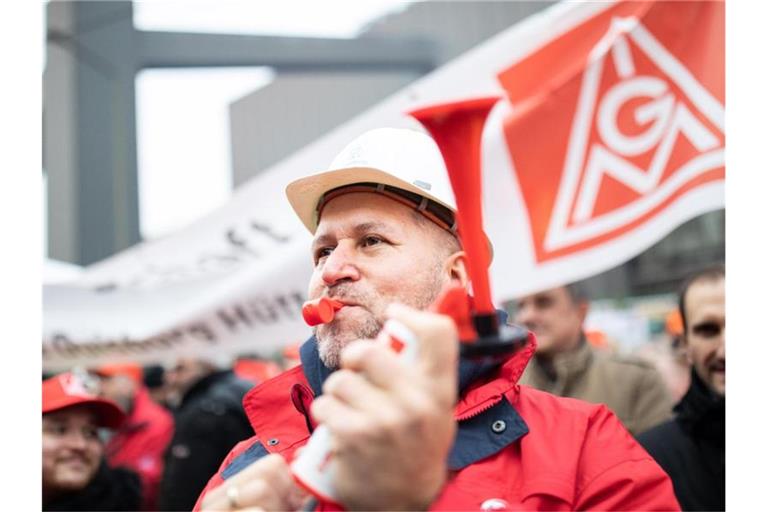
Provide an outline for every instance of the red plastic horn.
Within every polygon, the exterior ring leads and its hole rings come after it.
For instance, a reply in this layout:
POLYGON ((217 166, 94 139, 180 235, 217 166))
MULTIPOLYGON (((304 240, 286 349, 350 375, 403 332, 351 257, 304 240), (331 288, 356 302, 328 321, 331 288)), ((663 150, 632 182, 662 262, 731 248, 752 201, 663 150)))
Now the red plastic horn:
POLYGON ((481 141, 483 129, 486 119, 499 97, 486 97, 437 105, 412 111, 410 115, 417 119, 429 132, 437 144, 443 156, 457 203, 457 216, 459 237, 467 254, 468 269, 474 295, 473 308, 474 315, 495 319, 495 309, 492 302, 488 272, 490 261, 490 254, 487 240, 483 230, 482 215, 481 162, 481 141))
POLYGON ((305 322, 310 326, 314 326, 326 323, 331 322, 335 316, 335 312, 344 307, 344 304, 335 300, 325 297, 321 297, 316 299, 305 302, 302 307, 302 315, 305 322))

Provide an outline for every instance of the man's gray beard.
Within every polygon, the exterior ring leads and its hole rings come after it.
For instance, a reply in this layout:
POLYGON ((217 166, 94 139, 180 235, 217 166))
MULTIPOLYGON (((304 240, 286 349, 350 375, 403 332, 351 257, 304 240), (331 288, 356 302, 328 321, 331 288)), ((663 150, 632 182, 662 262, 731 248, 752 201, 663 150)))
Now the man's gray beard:
MULTIPOLYGON (((363 325, 351 332, 342 332, 338 324, 331 323, 314 329, 314 333, 317 339, 319 357, 327 368, 334 370, 340 368, 340 354, 344 347, 352 341, 359 339, 375 339, 384 325, 371 315, 363 325)), ((434 262, 433 272, 424 288, 427 293, 423 296, 407 300, 403 298, 396 299, 416 309, 425 310, 434 302, 442 289, 441 262, 434 262)), ((350 291, 346 296, 358 297, 350 291)))
POLYGON ((334 323, 322 326, 322 333, 318 333, 318 328, 315 329, 315 334, 317 338, 318 352, 321 360, 328 369, 337 370, 340 366, 340 354, 344 347, 350 342, 359 339, 374 339, 379 333, 383 325, 373 317, 369 317, 363 325, 351 332, 342 333, 339 325, 334 323))

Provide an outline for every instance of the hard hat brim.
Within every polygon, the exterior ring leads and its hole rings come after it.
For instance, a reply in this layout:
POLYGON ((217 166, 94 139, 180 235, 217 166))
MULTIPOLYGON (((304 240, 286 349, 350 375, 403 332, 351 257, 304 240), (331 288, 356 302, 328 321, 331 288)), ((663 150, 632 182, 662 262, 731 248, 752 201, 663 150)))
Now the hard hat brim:
POLYGON ((433 195, 427 190, 416 185, 397 178, 391 174, 372 167, 352 167, 323 172, 293 181, 286 188, 286 195, 293 209, 303 224, 314 235, 318 223, 317 206, 323 195, 327 192, 340 187, 361 183, 379 183, 396 187, 425 197, 449 209, 455 213, 456 211, 455 205, 448 204, 433 195))

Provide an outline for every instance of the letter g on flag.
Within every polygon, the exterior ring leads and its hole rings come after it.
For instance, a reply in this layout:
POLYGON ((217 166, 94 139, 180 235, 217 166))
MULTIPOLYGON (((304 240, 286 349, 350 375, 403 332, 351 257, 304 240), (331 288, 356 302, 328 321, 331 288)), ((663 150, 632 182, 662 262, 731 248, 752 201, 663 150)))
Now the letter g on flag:
POLYGON ((696 190, 724 180, 724 5, 720 2, 628 2, 615 5, 545 45, 499 74, 513 107, 504 124, 505 137, 528 215, 536 261, 541 263, 614 242, 660 216, 682 200, 690 200, 696 190))

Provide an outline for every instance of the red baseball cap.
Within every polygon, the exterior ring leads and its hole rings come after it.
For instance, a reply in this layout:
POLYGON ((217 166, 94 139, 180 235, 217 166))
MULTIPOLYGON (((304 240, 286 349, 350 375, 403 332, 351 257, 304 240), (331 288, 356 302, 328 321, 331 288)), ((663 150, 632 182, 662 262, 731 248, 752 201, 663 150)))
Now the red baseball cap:
POLYGON ((69 372, 46 379, 42 384, 42 413, 45 414, 77 405, 88 404, 96 413, 98 425, 114 429, 119 427, 125 419, 125 414, 119 406, 110 400, 101 398, 89 391, 81 378, 69 372))
POLYGON ((113 377, 119 375, 127 376, 139 384, 143 384, 143 370, 141 366, 135 363, 114 363, 112 364, 106 364, 96 368, 91 372, 103 377, 113 377))

